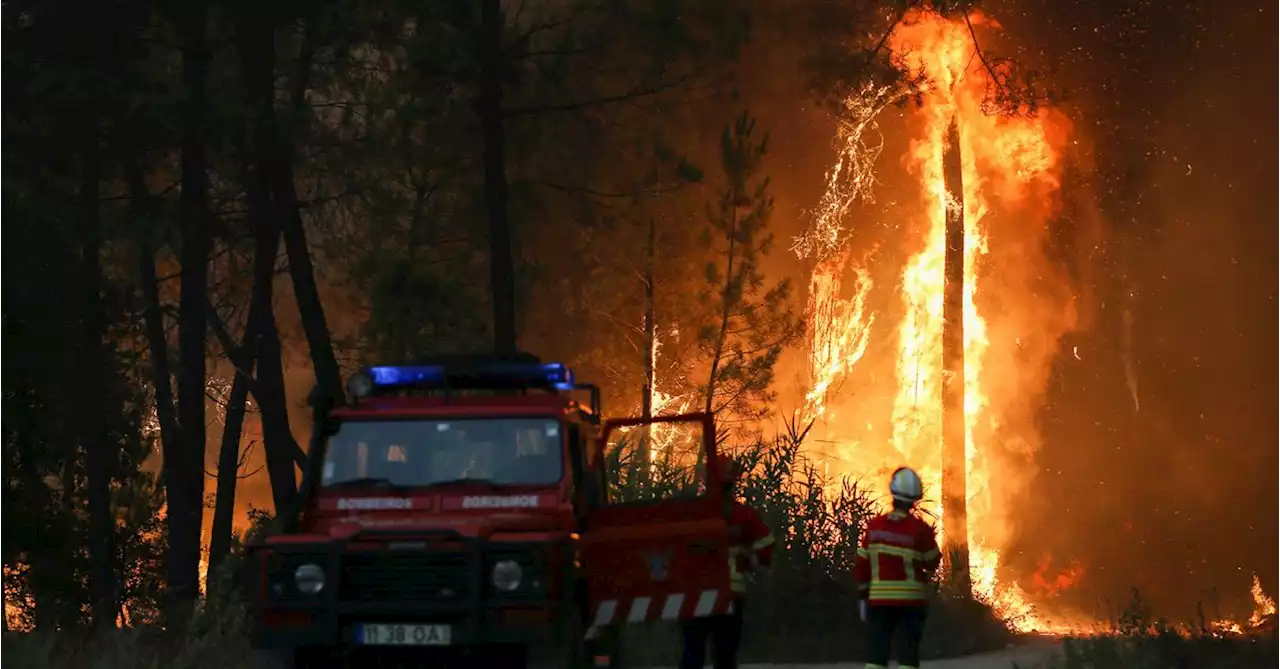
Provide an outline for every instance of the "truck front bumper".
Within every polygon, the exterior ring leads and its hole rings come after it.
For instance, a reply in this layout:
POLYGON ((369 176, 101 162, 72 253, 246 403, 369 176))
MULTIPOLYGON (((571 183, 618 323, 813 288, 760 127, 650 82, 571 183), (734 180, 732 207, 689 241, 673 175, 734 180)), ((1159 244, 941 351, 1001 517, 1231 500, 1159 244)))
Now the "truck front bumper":
POLYGON ((463 544, 463 551, 401 550, 390 552, 347 552, 344 541, 283 552, 283 568, 270 581, 258 584, 259 597, 251 604, 251 643, 257 649, 283 649, 313 646, 356 646, 359 625, 372 623, 448 625, 451 647, 499 644, 526 644, 558 637, 578 614, 572 548, 568 543, 491 544, 450 533, 442 538, 463 544), (494 561, 546 555, 557 550, 562 559, 537 564, 531 557, 523 566, 526 584, 514 593, 498 593, 489 585, 494 561), (288 577, 299 563, 322 564, 326 575, 321 591, 309 596, 297 591, 288 577))

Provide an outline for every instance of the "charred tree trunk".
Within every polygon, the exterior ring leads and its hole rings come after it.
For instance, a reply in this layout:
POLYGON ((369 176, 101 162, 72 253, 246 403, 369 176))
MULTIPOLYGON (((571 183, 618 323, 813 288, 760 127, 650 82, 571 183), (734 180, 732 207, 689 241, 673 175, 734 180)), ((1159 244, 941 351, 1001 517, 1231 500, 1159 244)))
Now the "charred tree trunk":
POLYGON ((301 236, 303 271, 298 271, 292 252, 289 260, 296 292, 301 280, 304 289, 309 285, 314 303, 302 308, 302 292, 297 292, 304 325, 311 324, 307 334, 318 379, 330 377, 328 383, 337 384, 337 366, 315 283, 295 198, 285 203, 292 209, 286 212, 273 208, 273 185, 286 190, 289 198, 294 198, 292 170, 287 163, 280 178, 288 184, 273 184, 272 170, 280 170, 282 166, 273 164, 279 141, 275 126, 274 93, 274 27, 257 7, 243 3, 237 20, 242 76, 250 101, 250 158, 246 163, 249 216, 254 235, 253 292, 243 348, 251 358, 241 369, 248 374, 256 358, 257 378, 253 391, 261 412, 265 454, 276 514, 287 512, 295 502, 297 493, 295 464, 302 465, 303 455, 289 428, 280 341, 273 310, 274 278, 281 234, 276 213, 297 219, 297 235, 301 236))
POLYGON ((295 505, 297 494, 296 465, 303 466, 304 454, 292 434, 289 424, 280 339, 271 307, 272 283, 279 244, 278 232, 267 222, 258 233, 255 254, 255 286, 261 286, 256 298, 266 306, 261 306, 262 316, 254 347, 257 354, 257 377, 254 392, 261 414, 265 453, 274 506, 277 514, 287 513, 295 505))
MULTIPOLYGON (((644 386, 642 398, 642 418, 649 419, 654 413, 653 398, 656 388, 657 339, 655 293, 655 246, 656 226, 653 217, 649 217, 647 251, 644 275, 645 303, 644 330, 644 386)), ((652 428, 647 428, 644 434, 647 445, 641 464, 647 466, 652 464, 654 454, 652 428)))
POLYGON ((109 434, 103 401, 106 396, 107 367, 104 340, 106 326, 100 289, 102 272, 100 259, 102 234, 99 205, 100 155, 97 111, 92 105, 86 111, 85 130, 81 148, 82 168, 80 189, 81 231, 80 286, 84 300, 81 351, 81 397, 79 426, 85 450, 90 564, 89 582, 92 626, 101 628, 113 625, 118 608, 115 572, 115 531, 110 489, 118 447, 109 434))
POLYGON ((199 571, 204 484, 206 364, 208 265, 211 240, 206 218, 206 189, 207 185, 205 131, 207 109, 206 88, 209 60, 206 30, 207 8, 204 0, 191 0, 182 7, 183 59, 183 87, 186 97, 183 113, 184 131, 182 143, 182 188, 180 208, 180 224, 182 236, 179 319, 178 421, 181 436, 164 452, 164 476, 167 493, 167 518, 168 550, 167 579, 175 625, 183 625, 199 592, 199 571))
POLYGON ((490 285, 492 300, 495 353, 501 354, 515 353, 517 347, 517 335, 515 305, 513 239, 508 210, 508 184, 505 172, 505 159, 506 142, 503 109, 503 74, 505 63, 503 40, 504 21, 499 0, 481 0, 480 26, 477 44, 480 75, 477 109, 483 135, 484 197, 489 226, 490 262, 490 285))
POLYGON ((219 581, 216 577, 219 565, 229 553, 234 519, 234 509, 240 461, 240 444, 249 392, 249 380, 245 374, 236 373, 227 400, 224 428, 221 440, 216 477, 216 499, 211 531, 207 586, 212 595, 219 581))
POLYGON ((950 554, 952 575, 958 585, 967 591, 970 585, 967 522, 967 507, 965 404, 964 297, 965 280, 964 271, 965 256, 964 196, 960 141, 957 122, 953 117, 948 133, 943 166, 944 187, 947 193, 944 271, 943 324, 942 451, 942 473, 941 490, 944 530, 950 554))
POLYGON ((655 292, 656 226, 654 219, 650 216, 648 227, 647 251, 644 278, 645 298, 645 320, 644 324, 645 362, 644 366, 645 390, 642 400, 642 416, 647 419, 651 417, 653 412, 652 399, 656 382, 657 342, 655 292))
POLYGON ((150 227, 155 221, 152 197, 145 184, 142 169, 135 156, 127 158, 126 172, 132 208, 148 227, 139 234, 137 242, 137 268, 143 303, 144 329, 152 378, 154 397, 163 453, 168 453, 178 433, 167 336, 168 330, 160 300, 156 264, 156 249, 151 237, 153 231, 150 227))
MULTIPOLYGON (((273 109, 263 109, 270 115, 264 126, 265 169, 270 180, 277 220, 281 221, 290 274, 318 385, 321 392, 330 397, 336 396, 342 389, 340 373, 317 284, 295 187, 293 141, 305 130, 307 110, 305 97, 311 66, 311 40, 309 36, 303 43, 297 82, 293 91, 291 132, 281 133, 273 109)), ((267 33, 259 36, 260 47, 255 49, 257 62, 248 66, 274 79, 274 26, 268 25, 257 28, 267 33)))

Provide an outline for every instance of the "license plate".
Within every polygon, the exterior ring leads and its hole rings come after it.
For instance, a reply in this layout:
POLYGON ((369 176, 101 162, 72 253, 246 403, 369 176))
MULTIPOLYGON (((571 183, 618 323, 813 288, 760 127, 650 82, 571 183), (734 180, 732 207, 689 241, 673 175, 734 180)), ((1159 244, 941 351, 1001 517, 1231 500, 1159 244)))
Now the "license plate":
POLYGON ((447 625, 413 624, 362 624, 357 627, 357 643, 361 645, 405 646, 445 646, 451 644, 451 627, 447 625))

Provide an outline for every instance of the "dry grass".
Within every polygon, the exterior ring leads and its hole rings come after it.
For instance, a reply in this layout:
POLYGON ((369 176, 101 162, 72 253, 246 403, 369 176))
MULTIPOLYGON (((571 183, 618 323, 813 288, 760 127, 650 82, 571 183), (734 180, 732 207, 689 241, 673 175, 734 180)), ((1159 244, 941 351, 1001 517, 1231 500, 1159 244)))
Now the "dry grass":
POLYGON ((1194 625, 1175 625, 1162 620, 1153 620, 1149 609, 1135 590, 1133 598, 1123 613, 1112 621, 1110 633, 1078 638, 1064 639, 1062 656, 1040 669, 1267 669, 1280 665, 1280 639, 1273 617, 1264 624, 1238 633, 1216 631, 1202 621, 1194 625))

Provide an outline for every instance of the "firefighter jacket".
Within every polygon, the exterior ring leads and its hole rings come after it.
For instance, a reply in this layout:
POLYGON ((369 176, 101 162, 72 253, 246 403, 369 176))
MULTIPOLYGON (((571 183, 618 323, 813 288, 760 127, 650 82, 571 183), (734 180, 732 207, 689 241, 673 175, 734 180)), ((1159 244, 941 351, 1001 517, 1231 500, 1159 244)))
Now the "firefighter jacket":
POLYGON ((927 602, 926 584, 940 563, 940 552, 933 527, 910 512, 894 511, 871 519, 862 537, 855 562, 855 579, 860 595, 872 606, 921 606, 927 602))
POLYGON ((772 532, 753 508, 735 499, 730 505, 728 518, 730 543, 729 548, 729 564, 731 587, 736 594, 746 593, 746 573, 751 567, 750 555, 754 554, 759 564, 767 567, 771 562, 774 539, 772 532))

